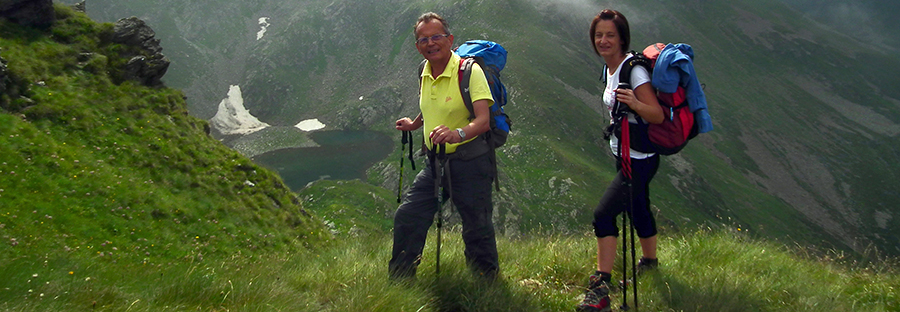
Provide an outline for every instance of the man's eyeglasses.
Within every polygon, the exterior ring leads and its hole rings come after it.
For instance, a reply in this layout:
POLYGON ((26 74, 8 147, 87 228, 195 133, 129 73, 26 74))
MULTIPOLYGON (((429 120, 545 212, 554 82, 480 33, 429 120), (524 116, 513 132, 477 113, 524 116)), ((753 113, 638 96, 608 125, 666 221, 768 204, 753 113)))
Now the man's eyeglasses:
POLYGON ((417 44, 421 45, 425 45, 429 43, 429 40, 435 42, 436 42, 441 39, 450 36, 446 34, 439 34, 429 37, 425 37, 417 39, 417 44))

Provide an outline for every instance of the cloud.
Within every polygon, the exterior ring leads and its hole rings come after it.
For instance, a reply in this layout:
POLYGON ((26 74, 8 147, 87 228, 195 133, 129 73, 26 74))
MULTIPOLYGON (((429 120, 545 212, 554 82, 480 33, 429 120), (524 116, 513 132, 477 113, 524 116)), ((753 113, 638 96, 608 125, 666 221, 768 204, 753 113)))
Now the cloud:
POLYGON ((899 48, 897 38, 888 28, 890 17, 886 16, 884 12, 895 12, 898 8, 892 8, 890 4, 880 4, 873 1, 859 2, 846 2, 832 1, 826 2, 798 0, 799 1, 788 1, 788 4, 792 5, 802 13, 837 32, 847 35, 861 42, 881 47, 893 45, 894 49, 899 48))

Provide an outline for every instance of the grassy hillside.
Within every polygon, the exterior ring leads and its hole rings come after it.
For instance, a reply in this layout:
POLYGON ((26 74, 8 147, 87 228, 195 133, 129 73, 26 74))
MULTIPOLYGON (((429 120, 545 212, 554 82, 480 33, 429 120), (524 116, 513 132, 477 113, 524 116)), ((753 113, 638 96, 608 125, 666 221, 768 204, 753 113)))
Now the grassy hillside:
POLYGON ((0 56, 8 62, 9 88, 0 98, 0 241, 0 261, 6 271, 40 262, 60 264, 67 271, 82 273, 89 266, 111 264, 139 267, 157 267, 173 262, 193 262, 212 255, 255 254, 259 250, 292 250, 321 244, 328 236, 320 219, 312 216, 275 173, 260 167, 207 135, 207 123, 189 115, 181 92, 173 89, 152 89, 126 82, 117 85, 110 76, 123 61, 118 56, 126 47, 109 42, 113 25, 97 23, 60 5, 57 9, 58 22, 48 31, 25 28, 4 20, 0 21, 0 56))

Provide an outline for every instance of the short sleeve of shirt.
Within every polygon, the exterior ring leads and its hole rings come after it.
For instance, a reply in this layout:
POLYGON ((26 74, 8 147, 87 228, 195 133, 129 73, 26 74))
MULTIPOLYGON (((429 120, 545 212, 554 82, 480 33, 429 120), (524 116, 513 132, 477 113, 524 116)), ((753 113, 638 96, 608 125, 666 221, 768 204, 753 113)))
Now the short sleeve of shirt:
POLYGON ((646 68, 642 66, 635 66, 632 70, 630 80, 631 85, 635 88, 646 83, 649 83, 651 80, 650 74, 646 68))

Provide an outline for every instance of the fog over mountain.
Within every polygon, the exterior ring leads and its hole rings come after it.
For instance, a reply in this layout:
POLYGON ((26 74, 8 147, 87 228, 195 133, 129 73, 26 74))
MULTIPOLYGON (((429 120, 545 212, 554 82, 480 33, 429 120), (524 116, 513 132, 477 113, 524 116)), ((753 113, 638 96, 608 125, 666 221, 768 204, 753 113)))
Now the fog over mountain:
MULTIPOLYGON (((632 25, 633 50, 654 42, 686 42, 693 46, 696 56, 694 64, 705 87, 716 131, 697 137, 682 154, 666 157, 653 186, 653 203, 665 228, 728 227, 769 238, 859 252, 873 246, 890 254, 900 254, 900 212, 900 87, 897 35, 890 33, 889 12, 895 12, 895 2, 873 1, 846 3, 797 0, 741 2, 698 0, 669 3, 646 3, 575 0, 545 1, 530 0, 382 1, 329 0, 281 1, 259 0, 206 3, 166 0, 88 0, 87 11, 94 19, 109 22, 135 14, 153 27, 172 65, 163 80, 168 86, 185 89, 192 114, 207 120, 214 117, 233 86, 239 86, 247 115, 273 127, 292 127, 313 118, 330 129, 365 129, 394 134, 392 120, 417 114, 415 68, 421 58, 413 47, 412 24, 421 13, 434 10, 449 18, 457 44, 469 38, 499 41, 511 54, 502 76, 509 89, 513 132, 509 144, 500 150, 502 192, 497 193, 495 221, 508 233, 543 231, 587 232, 591 211, 614 171, 601 128, 608 122, 600 106, 602 61, 593 53, 588 36, 589 21, 601 8, 612 7, 624 12, 632 25)), ((397 165, 393 157, 371 167, 369 181, 389 189, 397 189, 397 165)))
POLYGON ((785 0, 785 2, 793 6, 805 16, 824 24, 836 31, 858 40, 864 44, 870 44, 876 47, 890 49, 895 51, 900 50, 900 36, 896 34, 895 14, 900 8, 900 2, 888 0, 850 1, 833 0, 823 1, 797 0, 785 0))

